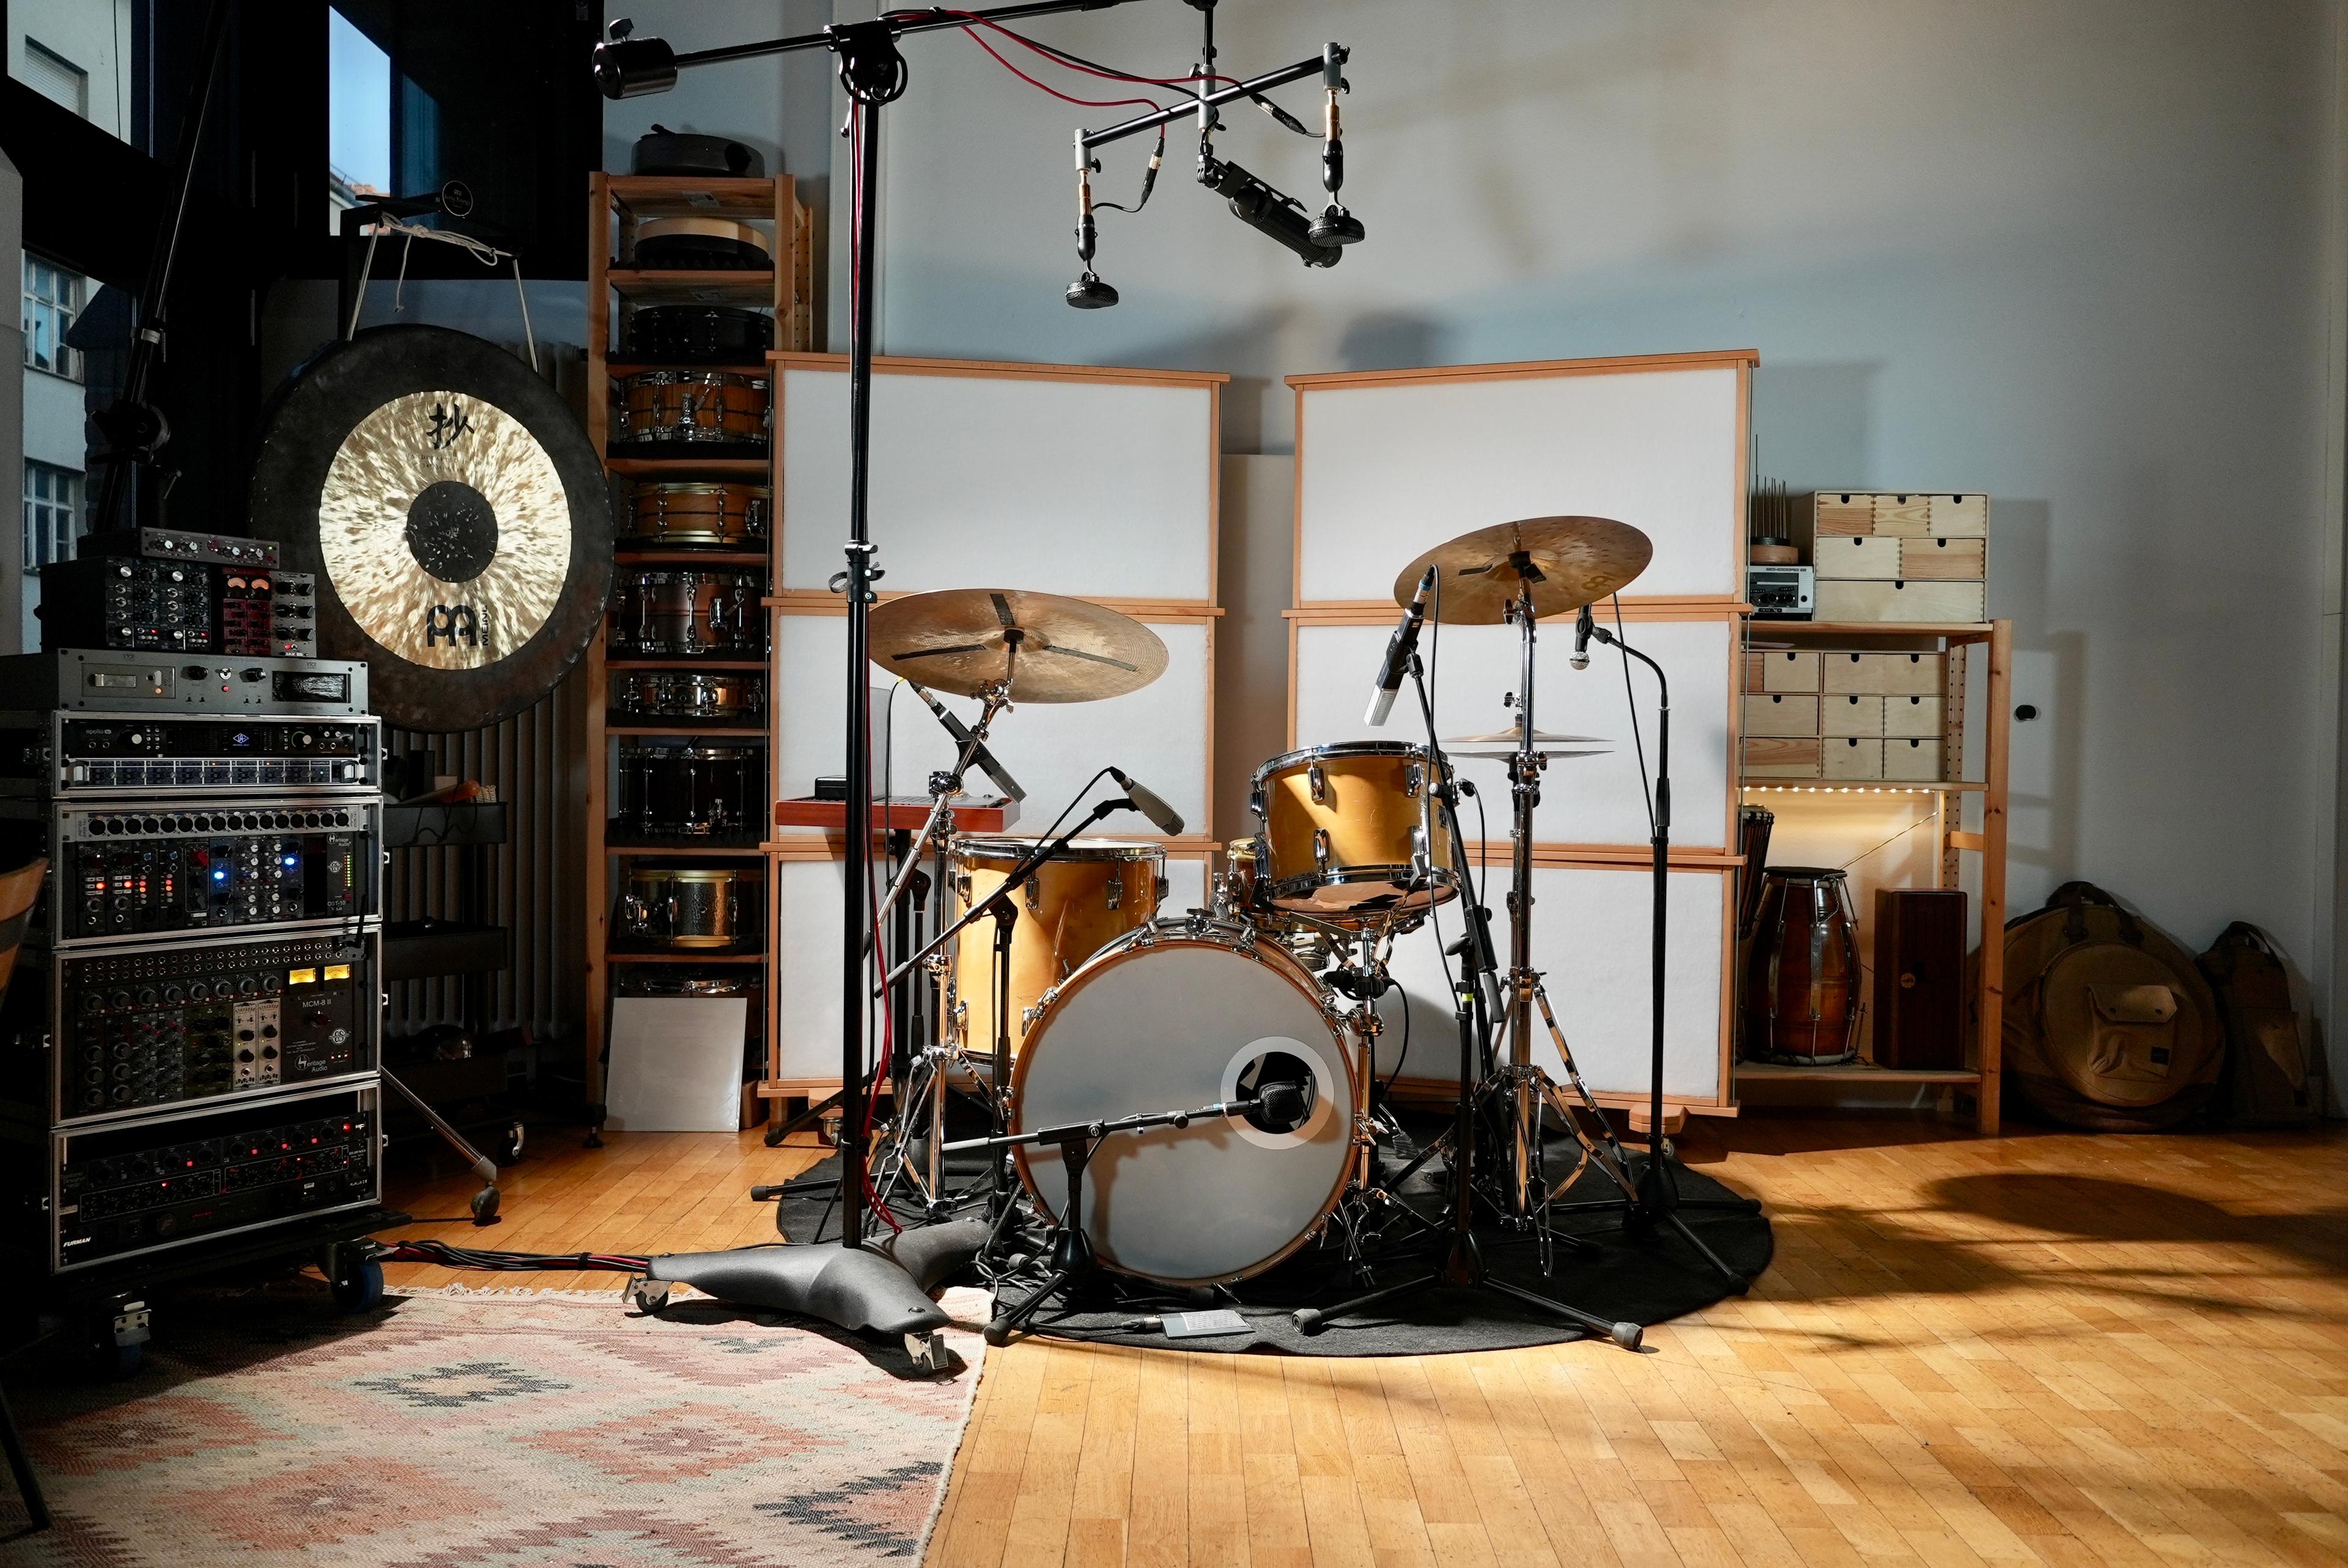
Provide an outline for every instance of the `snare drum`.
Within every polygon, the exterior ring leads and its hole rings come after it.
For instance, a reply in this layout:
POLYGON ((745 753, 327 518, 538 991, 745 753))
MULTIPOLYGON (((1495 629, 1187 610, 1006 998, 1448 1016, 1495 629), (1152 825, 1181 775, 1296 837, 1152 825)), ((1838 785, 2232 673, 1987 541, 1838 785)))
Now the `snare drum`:
MULTIPOLYGON (((1166 888, 1162 846, 1099 839, 1078 839, 1041 867, 1020 892, 1010 957, 1009 1038, 1014 1057, 1041 999, 1102 946, 1152 921, 1166 888)), ((994 920, 975 920, 955 939, 948 1018, 964 1050, 981 1057, 991 1054, 994 1040, 994 920)), ((959 839, 951 855, 954 917, 984 900, 1041 840, 1004 836, 959 839)))
POLYGON ((757 722, 764 710, 764 677, 755 673, 726 671, 613 671, 610 702, 611 713, 623 718, 696 720, 746 725, 757 722))
POLYGON ((631 869, 617 923, 627 939, 651 947, 679 948, 710 948, 734 946, 754 940, 759 929, 759 907, 762 901, 759 874, 747 869, 677 866, 639 862, 631 869))
POLYGON ((638 451, 646 448, 681 448, 687 456, 764 455, 767 452, 769 424, 768 378, 718 371, 658 370, 618 377, 619 405, 611 446, 638 451))
POLYGON ((761 545, 767 539, 771 493, 767 487, 719 482, 668 482, 637 485, 631 498, 627 532, 615 542, 622 548, 691 546, 739 547, 761 545))
POLYGON ((761 579, 742 571, 654 569, 621 573, 609 641, 613 653, 623 656, 759 656, 767 651, 766 618, 761 608, 761 579))
POLYGON ((1440 782, 1423 747, 1398 743, 1350 743, 1294 751, 1267 761, 1254 773, 1250 803, 1263 828, 1258 841, 1257 895, 1271 907, 1342 924, 1364 923, 1423 910, 1453 897, 1457 887, 1451 843, 1440 805, 1429 794, 1440 782))
MULTIPOLYGON (((1283 1080, 1303 1088, 1302 1112, 1290 1121, 1220 1116, 1117 1138, 1086 1170, 1083 1225, 1101 1261, 1115 1269, 1165 1283, 1195 1286, 1239 1281, 1270 1267, 1312 1240, 1358 1169, 1354 1131, 1363 1122, 1363 1068, 1336 1002, 1281 944, 1261 939, 1255 927, 1197 917, 1159 922, 1120 938, 1044 997, 1013 1074, 1009 1130, 1016 1132, 1251 1098, 1261 1086, 1283 1080)), ((1026 1187, 1055 1216, 1066 1214, 1067 1190, 1063 1163, 1022 1147, 1014 1156, 1026 1187)))
POLYGON ((620 748, 619 818, 624 831, 644 837, 701 837, 737 834, 759 825, 757 809, 765 795, 764 749, 757 746, 623 745, 620 748))

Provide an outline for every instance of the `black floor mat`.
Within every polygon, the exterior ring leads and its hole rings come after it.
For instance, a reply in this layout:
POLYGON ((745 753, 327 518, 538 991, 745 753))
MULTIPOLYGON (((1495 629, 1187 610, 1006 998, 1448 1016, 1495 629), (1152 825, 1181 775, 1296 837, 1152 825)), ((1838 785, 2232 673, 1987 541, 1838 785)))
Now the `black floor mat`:
MULTIPOLYGON (((1437 1287, 1327 1323, 1316 1335, 1303 1332, 1292 1315, 1298 1307, 1326 1307, 1362 1291, 1345 1278, 1341 1257, 1308 1247, 1283 1265, 1210 1296, 1103 1273, 1074 1308, 1056 1304, 1037 1316, 1033 1331, 1046 1336, 1212 1352, 1275 1350, 1305 1355, 1377 1356, 1503 1348, 1568 1341, 1585 1337, 1573 1323, 1493 1291, 1437 1287), (1248 1324, 1244 1333, 1173 1340, 1143 1321, 1162 1312, 1234 1307, 1248 1324)), ((1488 1226, 1482 1233, 1490 1274, 1606 1319, 1650 1326, 1703 1308, 1728 1294, 1729 1282, 1668 1225, 1626 1235, 1616 1204, 1601 1213, 1559 1216, 1557 1229, 1583 1237, 1596 1250, 1584 1255, 1559 1246, 1546 1280, 1533 1243, 1488 1226)), ((1768 1219, 1755 1213, 1688 1210, 1684 1221, 1732 1269, 1749 1280, 1767 1267, 1774 1251, 1768 1219)), ((781 1222, 793 1241, 838 1237, 839 1214, 826 1193, 787 1197, 781 1222)), ((1438 1216, 1446 1196, 1440 1162, 1429 1162, 1397 1194, 1413 1212, 1438 1216)), ((1684 1165, 1676 1170, 1680 1196, 1690 1203, 1735 1199, 1739 1194, 1684 1165)), ((1593 1168, 1560 1198, 1562 1204, 1612 1201, 1620 1189, 1593 1168)), ((1429 1272, 1433 1259, 1399 1251, 1378 1273, 1377 1285, 1396 1284, 1429 1272)), ((1565 1139, 1550 1140, 1551 1169, 1570 1168, 1573 1149, 1565 1139)), ((984 1165, 959 1158, 951 1168, 963 1185, 977 1180, 984 1165)), ((837 1180, 837 1156, 812 1169, 802 1180, 837 1180)), ((1005 1280, 999 1299, 1007 1304, 1025 1294, 1023 1280, 1005 1280)), ((1441 1122, 1415 1122, 1414 1131, 1431 1137, 1441 1122)), ((1026 1248, 1040 1247, 1041 1235, 1029 1233, 1026 1248)))

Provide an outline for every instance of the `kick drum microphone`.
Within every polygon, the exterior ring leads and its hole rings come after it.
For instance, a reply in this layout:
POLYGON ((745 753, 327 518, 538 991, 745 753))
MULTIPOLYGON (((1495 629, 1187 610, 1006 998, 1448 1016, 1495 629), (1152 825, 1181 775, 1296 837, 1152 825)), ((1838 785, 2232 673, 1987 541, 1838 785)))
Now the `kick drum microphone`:
MULTIPOLYGON (((973 733, 961 719, 939 702, 932 692, 918 683, 908 682, 908 685, 931 709, 961 749, 970 749, 973 733)), ((971 760, 981 769, 1012 799, 1024 802, 1026 793, 982 743, 971 752, 971 760)))
POLYGON ((1126 793, 1135 808, 1162 832, 1169 835, 1180 835, 1184 827, 1183 819, 1163 799, 1143 786, 1120 769, 1112 766, 1107 771, 1126 793))
POLYGON ((1434 586, 1437 569, 1431 564, 1420 579, 1412 599, 1388 644, 1365 721, 1371 727, 1384 727, 1416 650, 1425 614, 1426 601, 1434 586))

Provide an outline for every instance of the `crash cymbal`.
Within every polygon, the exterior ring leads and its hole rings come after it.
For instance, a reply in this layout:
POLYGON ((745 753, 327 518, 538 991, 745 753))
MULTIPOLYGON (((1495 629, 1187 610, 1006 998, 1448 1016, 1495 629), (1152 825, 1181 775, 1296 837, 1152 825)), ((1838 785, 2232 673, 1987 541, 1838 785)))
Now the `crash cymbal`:
POLYGON ((1429 600, 1428 616, 1453 624, 1500 623, 1507 606, 1518 598, 1520 583, 1529 579, 1537 617, 1569 613, 1616 591, 1637 577, 1653 557, 1652 541, 1634 527, 1601 517, 1563 516, 1519 519, 1460 535, 1416 559, 1395 580, 1396 604, 1407 605, 1428 566, 1437 566, 1438 597, 1429 600))
POLYGON ((1014 589, 956 589, 915 594, 880 604, 870 612, 870 658, 879 666, 940 692, 978 697, 996 683, 1006 682, 1013 701, 1047 703, 1086 702, 1118 696, 1149 685, 1168 666, 1168 651, 1158 635, 1131 617, 1080 599, 1014 589))

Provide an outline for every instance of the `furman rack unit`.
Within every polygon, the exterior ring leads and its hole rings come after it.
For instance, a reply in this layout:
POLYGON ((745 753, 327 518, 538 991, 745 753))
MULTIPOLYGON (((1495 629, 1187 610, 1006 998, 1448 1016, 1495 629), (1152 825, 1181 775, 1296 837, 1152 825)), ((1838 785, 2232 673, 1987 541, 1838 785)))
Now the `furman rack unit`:
POLYGON ((51 869, 0 1014, 0 1133, 26 1192, 43 1194, 39 1221, 10 1240, 55 1274, 175 1251, 211 1236, 264 1238, 269 1227, 379 1204, 383 843, 380 721, 366 714, 364 664, 223 651, 201 659, 79 648, 0 659, 0 848, 10 865, 46 856, 51 869))

